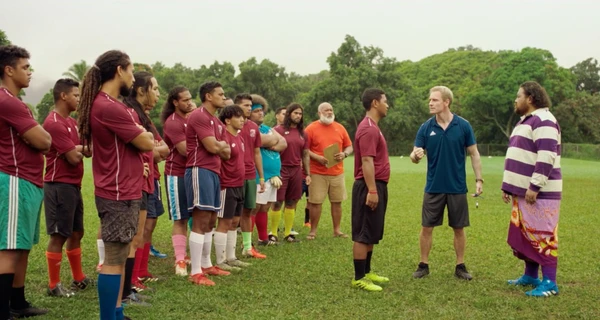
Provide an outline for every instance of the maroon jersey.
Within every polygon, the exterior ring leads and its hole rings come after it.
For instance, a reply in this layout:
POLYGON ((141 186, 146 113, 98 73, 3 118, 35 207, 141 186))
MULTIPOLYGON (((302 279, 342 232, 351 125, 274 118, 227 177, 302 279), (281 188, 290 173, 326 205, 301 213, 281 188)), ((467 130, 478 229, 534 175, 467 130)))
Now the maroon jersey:
POLYGON ((277 126, 273 129, 275 130, 284 137, 287 143, 287 147, 281 154, 281 166, 300 166, 302 161, 302 157, 303 151, 309 149, 309 145, 308 140, 305 134, 301 136, 297 128, 292 128, 286 129, 282 126, 277 126))
POLYGON ((390 175, 390 166, 386 140, 375 122, 367 116, 361 122, 357 128, 354 145, 355 149, 355 158, 354 173, 355 179, 360 179, 364 178, 362 167, 362 157, 367 156, 373 157, 375 180, 378 180, 388 182, 390 175))
POLYGON ((167 118, 163 126, 163 132, 165 141, 170 151, 170 153, 165 162, 165 175, 183 177, 185 172, 187 157, 180 154, 175 147, 179 142, 186 141, 186 135, 187 119, 182 117, 175 112, 167 118))
POLYGON ((84 169, 83 160, 74 166, 69 163, 65 157, 65 154, 75 149, 77 145, 81 144, 78 133, 77 124, 76 120, 71 117, 63 118, 58 112, 51 111, 44 121, 43 126, 46 131, 52 136, 52 143, 50 151, 46 155, 46 173, 44 177, 44 182, 57 182, 71 184, 81 186, 84 169))
POLYGON ((193 110, 188 119, 188 128, 186 132, 187 160, 186 167, 197 167, 206 169, 212 171, 218 175, 221 169, 221 158, 216 154, 210 153, 203 145, 202 140, 208 137, 215 137, 216 141, 221 141, 225 132, 225 127, 219 119, 210 113, 203 107, 193 110))
POLYGON ((222 188, 226 188, 243 187, 245 178, 242 173, 245 165, 245 161, 244 157, 245 153, 245 145, 244 141, 240 135, 235 136, 228 132, 227 131, 224 135, 225 140, 231 148, 231 156, 229 160, 222 162, 220 181, 222 188))
POLYGON ((240 133, 244 141, 245 153, 244 151, 245 174, 245 180, 252 180, 256 179, 256 173, 257 175, 255 160, 255 148, 260 148, 262 145, 260 134, 258 127, 253 121, 247 120, 244 125, 240 133))

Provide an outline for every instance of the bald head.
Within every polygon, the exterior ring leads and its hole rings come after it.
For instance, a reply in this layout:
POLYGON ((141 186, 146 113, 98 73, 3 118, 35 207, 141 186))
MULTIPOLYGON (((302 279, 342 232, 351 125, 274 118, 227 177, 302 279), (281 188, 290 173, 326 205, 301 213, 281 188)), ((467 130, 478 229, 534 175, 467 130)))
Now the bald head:
POLYGON ((332 105, 330 103, 324 102, 325 103, 321 103, 318 107, 318 110, 319 120, 322 124, 329 125, 335 120, 335 116, 334 114, 332 105))

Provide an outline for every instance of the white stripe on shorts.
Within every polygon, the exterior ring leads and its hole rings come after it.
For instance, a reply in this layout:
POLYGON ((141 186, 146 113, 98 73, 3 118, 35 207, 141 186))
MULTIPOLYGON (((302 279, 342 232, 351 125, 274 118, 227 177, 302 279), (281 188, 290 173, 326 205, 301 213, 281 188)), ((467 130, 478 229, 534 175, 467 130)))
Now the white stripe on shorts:
POLYGON ((218 218, 222 218, 224 217, 225 205, 224 206, 225 201, 227 188, 226 188, 220 191, 221 206, 221 209, 218 211, 217 216, 218 218))
POLYGON ((8 216, 7 249, 16 249, 17 245, 18 214, 19 210, 19 182, 17 177, 10 175, 9 178, 9 197, 8 216))
POLYGON ((167 199, 169 203, 171 216, 174 221, 180 220, 181 216, 179 199, 178 180, 179 178, 176 176, 171 176, 167 175, 167 199), (170 192, 172 188, 173 192, 170 192))

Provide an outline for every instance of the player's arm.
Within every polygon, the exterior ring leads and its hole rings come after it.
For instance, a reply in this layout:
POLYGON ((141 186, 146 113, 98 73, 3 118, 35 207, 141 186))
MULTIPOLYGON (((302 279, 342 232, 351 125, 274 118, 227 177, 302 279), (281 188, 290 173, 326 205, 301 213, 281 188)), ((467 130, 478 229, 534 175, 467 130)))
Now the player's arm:
POLYGON ((260 150, 260 148, 255 148, 254 151, 254 158, 256 170, 260 179, 264 180, 264 174, 262 160, 262 156, 260 150))
POLYGON ((364 180, 367 186, 368 192, 366 199, 366 205, 370 207, 373 211, 377 207, 378 201, 378 195, 375 178, 374 158, 370 156, 361 156, 362 165, 362 169, 364 180))
POLYGON ((187 147, 186 140, 182 140, 182 141, 176 144, 175 145, 175 150, 181 155, 185 157, 187 156, 187 147))
POLYGON ((415 147, 414 145, 413 150, 410 155, 410 158, 413 163, 418 164, 420 161, 424 156, 424 149, 416 146, 415 147))
POLYGON ((39 124, 29 129, 21 135, 22 140, 30 146, 38 150, 43 154, 45 154, 50 150, 52 141, 51 135, 39 124))
POLYGON ((154 151, 153 150, 155 145, 154 141, 154 137, 152 133, 150 132, 144 131, 134 138, 130 143, 142 152, 154 151))
POLYGON ((160 141, 156 141, 155 146, 153 152, 154 160, 155 164, 165 160, 168 156, 170 152, 168 147, 166 143, 162 140, 160 141))
POLYGON ((273 130, 274 135, 277 136, 278 140, 275 146, 274 146, 270 149, 277 152, 283 152, 287 147, 287 142, 284 137, 280 135, 277 131, 273 130))
POLYGON ((225 160, 229 159, 231 150, 229 146, 226 141, 219 141, 213 136, 207 136, 201 140, 204 147, 209 153, 216 154, 225 160))
MULTIPOLYGON (((277 136, 273 134, 262 134, 261 132, 260 136, 261 140, 261 147, 266 148, 271 148, 275 146, 279 140, 277 136)), ((271 132, 275 132, 275 131, 271 129, 271 132)))
POLYGON ((77 166, 82 160, 84 156, 82 152, 83 150, 83 146, 79 145, 77 145, 77 146, 64 154, 64 156, 68 163, 74 166, 77 166))

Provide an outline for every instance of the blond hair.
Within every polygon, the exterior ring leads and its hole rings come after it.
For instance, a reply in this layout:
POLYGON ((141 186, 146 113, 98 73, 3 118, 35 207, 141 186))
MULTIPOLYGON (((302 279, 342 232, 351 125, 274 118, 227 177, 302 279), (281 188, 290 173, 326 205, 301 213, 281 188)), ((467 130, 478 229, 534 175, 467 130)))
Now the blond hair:
POLYGON ((436 86, 430 89, 430 94, 434 92, 440 92, 442 97, 442 101, 449 100, 449 107, 452 103, 453 99, 453 94, 451 90, 448 87, 444 86, 436 86))

